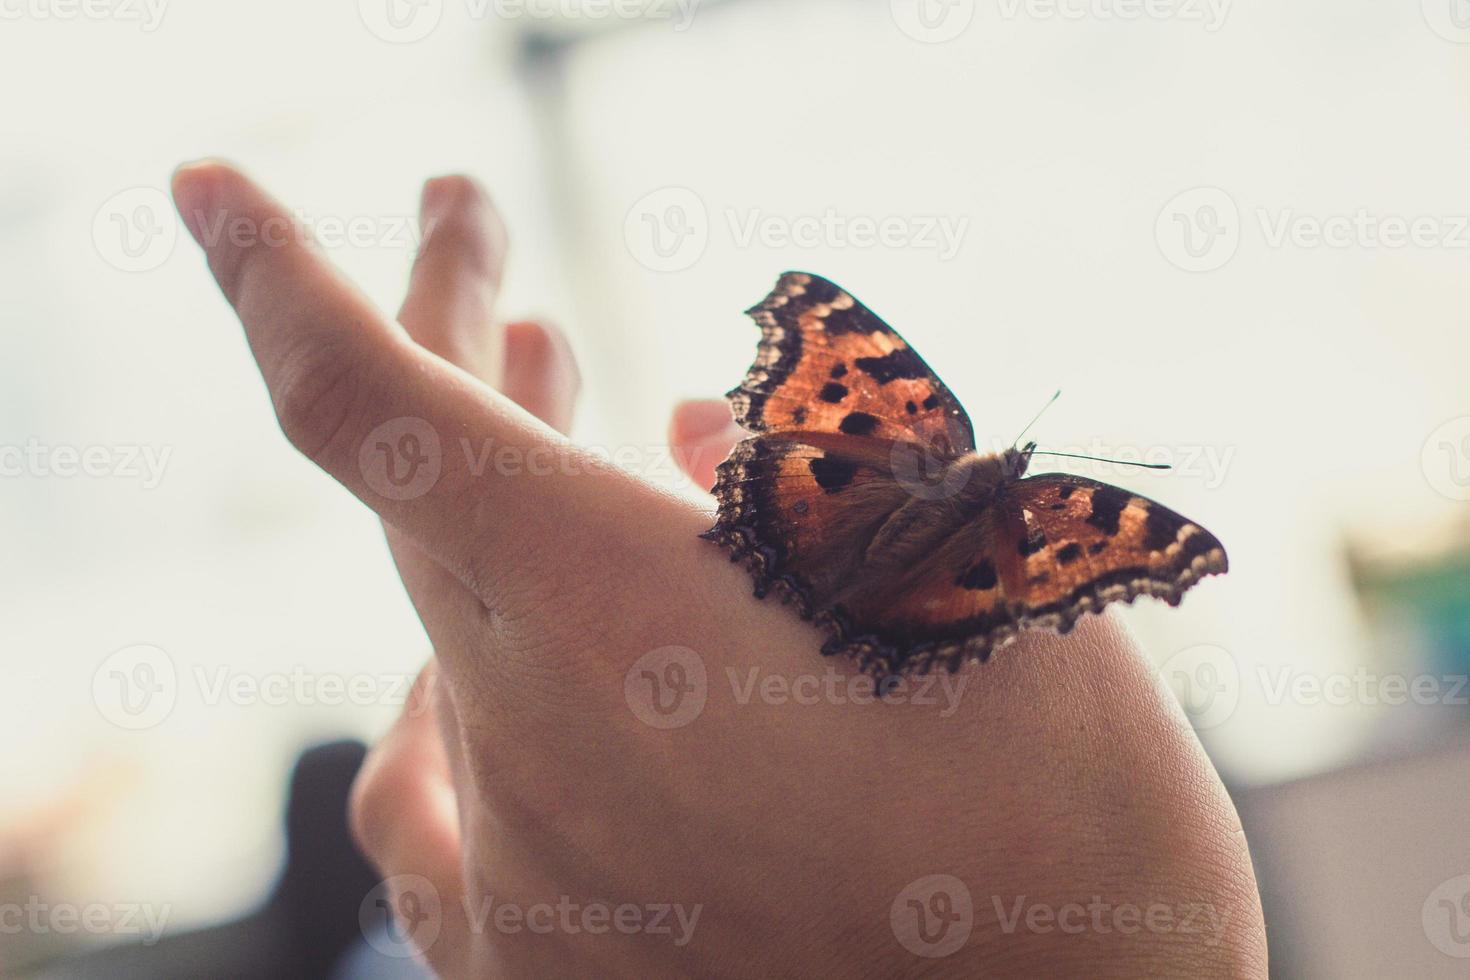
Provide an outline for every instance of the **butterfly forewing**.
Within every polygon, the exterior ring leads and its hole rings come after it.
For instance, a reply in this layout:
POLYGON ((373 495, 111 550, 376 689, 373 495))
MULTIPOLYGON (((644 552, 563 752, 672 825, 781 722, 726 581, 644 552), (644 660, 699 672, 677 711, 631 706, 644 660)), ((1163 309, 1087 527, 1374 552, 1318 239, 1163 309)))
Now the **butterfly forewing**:
POLYGON ((737 422, 754 433, 785 434, 818 433, 855 439, 917 443, 941 454, 954 455, 973 449, 974 442, 969 420, 956 398, 901 336, 849 294, 825 279, 806 273, 786 272, 766 299, 748 312, 763 330, 756 360, 740 386, 729 393, 737 422))

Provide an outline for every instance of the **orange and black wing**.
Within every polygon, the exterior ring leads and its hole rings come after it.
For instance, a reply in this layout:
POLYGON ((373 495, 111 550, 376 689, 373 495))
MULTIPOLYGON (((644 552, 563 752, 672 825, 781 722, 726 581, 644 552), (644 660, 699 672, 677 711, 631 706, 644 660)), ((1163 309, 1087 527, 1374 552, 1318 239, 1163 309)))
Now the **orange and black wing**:
POLYGON ((747 311, 763 331, 755 360, 740 386, 728 393, 736 421, 750 432, 813 442, 813 437, 846 436, 890 445, 896 442, 916 443, 941 456, 957 456, 974 448, 974 436, 968 416, 952 393, 901 336, 844 290, 821 277, 807 273, 786 272, 763 302, 747 311))
POLYGON ((1071 475, 1045 474, 1007 484, 998 500, 887 589, 848 601, 841 610, 839 635, 828 651, 852 655, 877 673, 927 670, 936 665, 954 669, 968 659, 985 659, 1027 627, 1068 633, 1082 614, 1149 594, 1177 606, 1185 592, 1203 576, 1224 573, 1229 565, 1221 542, 1203 528, 1155 502, 1110 485, 1071 475))

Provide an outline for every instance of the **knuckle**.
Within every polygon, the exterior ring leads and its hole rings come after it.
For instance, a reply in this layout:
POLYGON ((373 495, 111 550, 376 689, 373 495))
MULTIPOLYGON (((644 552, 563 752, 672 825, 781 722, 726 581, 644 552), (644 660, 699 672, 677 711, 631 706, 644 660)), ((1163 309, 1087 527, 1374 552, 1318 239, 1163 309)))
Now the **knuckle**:
POLYGON ((349 431, 359 403, 360 387, 353 357, 337 345, 314 343, 288 354, 278 365, 272 391, 274 408, 282 430, 292 445, 310 459, 320 464, 328 458, 344 432, 349 431))

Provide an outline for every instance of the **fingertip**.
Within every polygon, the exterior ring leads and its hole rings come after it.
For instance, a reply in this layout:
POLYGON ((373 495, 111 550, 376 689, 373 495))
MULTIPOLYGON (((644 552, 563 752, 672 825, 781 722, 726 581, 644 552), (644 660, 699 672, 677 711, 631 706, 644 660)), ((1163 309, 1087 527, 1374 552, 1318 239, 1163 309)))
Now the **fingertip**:
POLYGON ((236 172, 228 163, 212 158, 206 158, 180 164, 171 176, 170 187, 175 206, 190 233, 200 245, 204 245, 202 230, 205 217, 217 208, 223 182, 236 172))
POLYGON ((675 408, 671 419, 670 440, 675 446, 707 441, 719 437, 738 434, 738 427, 734 421, 728 403, 723 399, 691 399, 680 402, 675 408))

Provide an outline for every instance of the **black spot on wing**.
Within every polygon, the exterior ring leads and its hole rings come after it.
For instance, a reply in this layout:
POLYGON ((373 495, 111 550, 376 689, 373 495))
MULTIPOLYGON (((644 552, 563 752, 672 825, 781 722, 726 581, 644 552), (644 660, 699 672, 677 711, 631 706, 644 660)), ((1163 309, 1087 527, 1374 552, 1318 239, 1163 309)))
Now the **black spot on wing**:
POLYGON ((834 379, 840 379, 848 373, 848 369, 845 362, 839 362, 830 370, 830 377, 834 379))
POLYGON ((1082 547, 1077 542, 1072 542, 1059 549, 1057 553, 1057 560, 1063 565, 1071 564, 1081 558, 1083 553, 1082 547))
POLYGON ((818 396, 822 401, 834 404, 841 402, 847 395, 850 390, 845 386, 836 382, 828 382, 821 390, 818 396))
POLYGON ((905 404, 905 409, 908 415, 912 415, 917 414, 918 408, 914 401, 908 400, 905 404))
POLYGON ((965 589, 975 591, 987 591, 993 589, 998 581, 997 572, 992 562, 988 559, 984 559, 961 574, 955 583, 965 589))
POLYGON ((1089 555, 1095 556, 1100 554, 1108 548, 1109 543, 1105 540, 1096 541, 1089 545, 1088 550, 1089 555))
POLYGON ((879 418, 865 412, 852 412, 845 416, 839 425, 839 431, 846 434, 858 436, 865 436, 870 434, 879 426, 879 418))
POLYGON ((1179 520, 1159 507, 1150 504, 1146 518, 1144 546, 1151 551, 1163 551, 1175 541, 1182 524, 1179 520))
POLYGON ((1018 552, 1023 557, 1028 557, 1041 551, 1047 545, 1046 535, 1038 529, 1034 529, 1018 542, 1018 552))
POLYGON ((881 385, 900 379, 920 379, 929 376, 929 371, 921 359, 910 348, 902 347, 880 357, 867 357, 857 358, 854 362, 855 367, 867 374, 881 385))
POLYGON ((939 400, 937 396, 931 393, 924 401, 922 404, 923 408, 931 411, 939 406, 939 400))
POLYGON ((1067 484, 1061 487, 1058 492, 1058 498, 1064 501, 1071 497, 1077 488, 1073 485, 1067 484))
POLYGON ((1129 493, 1118 488, 1110 486, 1099 486, 1093 492, 1091 500, 1091 513, 1085 521, 1111 537, 1119 532, 1119 518, 1131 498, 1129 493))
POLYGON ((857 471, 857 463, 836 457, 823 457, 810 459, 809 468, 819 486, 828 493, 836 493, 852 483, 857 471))
POLYGON ((807 417, 807 410, 805 405, 799 405, 793 410, 792 417, 794 422, 798 425, 803 424, 807 417))

